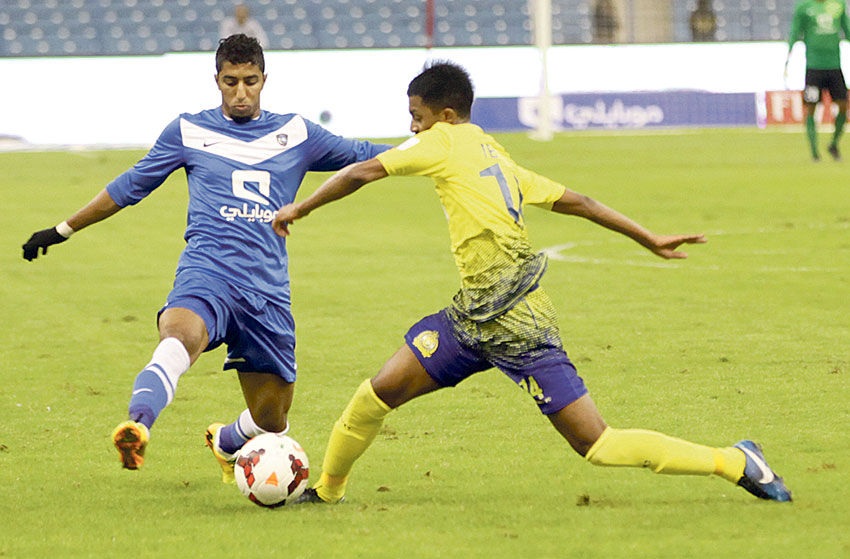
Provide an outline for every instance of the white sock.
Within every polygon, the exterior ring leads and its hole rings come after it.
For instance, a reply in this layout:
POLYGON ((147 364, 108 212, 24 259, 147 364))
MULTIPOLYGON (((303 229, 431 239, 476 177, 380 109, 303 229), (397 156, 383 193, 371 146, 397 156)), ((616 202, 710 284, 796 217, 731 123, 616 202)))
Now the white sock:
POLYGON ((188 353, 182 343, 174 337, 163 339, 155 350, 151 360, 137 376, 134 384, 128 412, 131 419, 141 422, 150 429, 163 409, 173 400, 179 378, 190 367, 190 359, 188 353))
MULTIPOLYGON (((268 432, 257 425, 252 416, 249 409, 245 408, 236 421, 222 428, 218 432, 218 449, 226 458, 230 458, 240 448, 249 440, 254 437, 268 432)), ((285 434, 289 429, 288 422, 286 428, 277 434, 285 434)))
POLYGON ((163 374, 167 377, 167 382, 163 382, 168 392, 168 404, 173 400, 179 378, 189 369, 191 362, 190 357, 185 347, 181 341, 174 337, 169 337, 162 340, 154 351, 151 360, 145 367, 145 369, 150 369, 159 375, 163 374))

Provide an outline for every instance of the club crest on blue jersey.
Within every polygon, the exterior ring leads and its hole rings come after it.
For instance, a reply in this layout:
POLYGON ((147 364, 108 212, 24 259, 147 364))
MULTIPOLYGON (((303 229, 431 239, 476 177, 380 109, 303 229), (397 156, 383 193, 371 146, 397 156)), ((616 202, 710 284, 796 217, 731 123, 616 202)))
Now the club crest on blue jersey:
POLYGON ((287 145, 288 141, 288 134, 282 133, 276 135, 276 139, 279 144, 284 147, 287 145))
POLYGON ((438 348, 439 344, 439 332, 432 330, 427 330, 418 334, 413 340, 414 345, 425 358, 431 357, 438 348))

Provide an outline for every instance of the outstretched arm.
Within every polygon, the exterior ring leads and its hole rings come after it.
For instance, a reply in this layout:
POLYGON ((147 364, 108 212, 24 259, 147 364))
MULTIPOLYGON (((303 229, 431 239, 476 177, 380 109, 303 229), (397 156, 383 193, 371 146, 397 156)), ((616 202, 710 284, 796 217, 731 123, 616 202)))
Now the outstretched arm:
POLYGON ((67 223, 75 232, 111 216, 123 208, 115 203, 105 188, 85 206, 68 219, 67 223))
POLYGON ((48 246, 64 242, 75 232, 117 213, 121 208, 113 200, 105 188, 95 196, 96 197, 67 220, 54 227, 35 232, 23 246, 23 257, 29 261, 36 259, 40 248, 42 255, 46 255, 48 246))
POLYGON ((656 235, 631 219, 589 197, 567 189, 559 200, 554 203, 552 211, 565 214, 583 217, 600 225, 629 237, 662 258, 669 259, 676 259, 687 258, 687 253, 675 250, 683 243, 702 243, 707 242, 703 234, 689 235, 656 235))
POLYGON ((305 200, 285 205, 278 210, 272 222, 273 229, 280 236, 284 237, 290 234, 288 226, 293 221, 307 216, 310 212, 323 205, 351 194, 367 183, 389 176, 379 159, 374 158, 347 166, 333 175, 305 200))

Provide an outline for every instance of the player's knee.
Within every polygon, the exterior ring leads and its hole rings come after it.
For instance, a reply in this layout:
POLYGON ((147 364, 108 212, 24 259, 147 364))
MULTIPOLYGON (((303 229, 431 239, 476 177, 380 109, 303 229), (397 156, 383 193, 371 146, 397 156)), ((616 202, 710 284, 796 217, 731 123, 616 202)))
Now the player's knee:
POLYGON ((390 359, 381 369, 378 374, 371 379, 370 382, 376 396, 390 407, 395 408, 409 400, 412 387, 410 380, 406 375, 402 374, 400 368, 394 366, 394 359, 390 359))
POLYGON ((171 309, 171 311, 184 311, 163 313, 159 321, 159 331, 160 339, 175 338, 181 342, 190 356, 192 363, 203 352, 208 342, 208 337, 205 324, 198 316, 185 309, 171 309))
POLYGON ((379 375, 371 379, 372 386, 378 398, 391 408, 396 408, 409 399, 406 393, 406 387, 397 383, 389 382, 384 378, 379 375))
POLYGON ((375 377, 371 378, 371 385, 377 396, 388 406, 394 409, 417 397, 442 388, 434 379, 430 377, 408 346, 405 345, 388 361, 384 365, 375 377))
POLYGON ((379 375, 371 379, 372 386, 377 397, 389 407, 394 409, 411 400, 425 394, 441 388, 429 377, 425 378, 419 377, 397 376, 393 377, 379 375))

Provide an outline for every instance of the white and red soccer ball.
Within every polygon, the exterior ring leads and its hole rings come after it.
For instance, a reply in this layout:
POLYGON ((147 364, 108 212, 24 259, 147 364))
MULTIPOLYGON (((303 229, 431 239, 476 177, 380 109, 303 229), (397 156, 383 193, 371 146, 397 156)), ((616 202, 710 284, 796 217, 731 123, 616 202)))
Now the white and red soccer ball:
POLYGON ((270 433, 266 433, 253 438, 244 445, 237 454, 234 472, 237 485, 242 493, 257 505, 272 508, 294 502, 308 486, 309 464, 305 451, 295 440, 287 436, 270 433))

